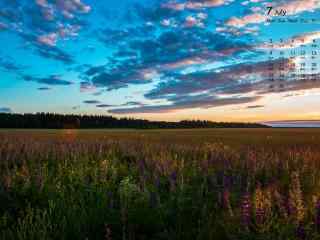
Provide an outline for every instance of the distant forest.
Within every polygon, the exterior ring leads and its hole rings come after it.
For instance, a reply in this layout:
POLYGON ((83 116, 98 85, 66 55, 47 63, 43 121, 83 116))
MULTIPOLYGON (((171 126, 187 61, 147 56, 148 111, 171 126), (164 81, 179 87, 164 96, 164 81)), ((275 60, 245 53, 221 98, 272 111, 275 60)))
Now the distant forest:
POLYGON ((255 123, 241 123, 217 122, 194 120, 188 120, 177 122, 155 121, 142 120, 130 118, 117 118, 110 116, 82 115, 65 115, 49 113, 26 114, 22 114, 0 113, 0 128, 9 128, 44 129, 88 129, 111 128, 118 128, 149 129, 175 129, 182 128, 180 129, 189 128, 265 128, 269 126, 255 123))

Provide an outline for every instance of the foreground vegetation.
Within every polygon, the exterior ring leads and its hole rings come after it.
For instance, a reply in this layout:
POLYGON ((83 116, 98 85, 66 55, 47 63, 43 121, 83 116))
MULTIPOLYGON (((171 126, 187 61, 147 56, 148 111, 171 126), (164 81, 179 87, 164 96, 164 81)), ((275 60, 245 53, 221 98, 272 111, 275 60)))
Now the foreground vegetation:
POLYGON ((126 131, 79 131, 75 130, 55 131, 0 131, 0 239, 174 239, 320 239, 320 130, 288 129, 205 129, 198 130, 126 131))

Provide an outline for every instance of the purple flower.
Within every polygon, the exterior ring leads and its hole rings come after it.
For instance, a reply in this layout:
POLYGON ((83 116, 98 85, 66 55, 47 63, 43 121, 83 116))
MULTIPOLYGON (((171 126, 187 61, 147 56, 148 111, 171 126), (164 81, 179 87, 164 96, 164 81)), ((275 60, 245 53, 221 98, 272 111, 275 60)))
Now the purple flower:
POLYGON ((233 180, 232 182, 232 176, 224 175, 223 180, 223 185, 225 189, 230 189, 232 185, 233 180))
POLYGON ((305 230, 302 224, 300 223, 297 228, 296 230, 296 234, 297 238, 302 240, 306 239, 306 235, 305 230))
POLYGON ((247 192, 243 195, 241 203, 241 220, 244 227, 247 228, 249 227, 251 219, 250 220, 251 214, 251 207, 250 196, 248 192, 247 192))
POLYGON ((223 193, 223 208, 228 211, 229 215, 232 216, 233 216, 233 212, 230 201, 230 193, 228 189, 225 189, 223 193))
POLYGON ((176 187, 177 176, 177 172, 175 170, 170 174, 169 178, 170 184, 171 191, 172 190, 174 191, 176 187))
POLYGON ((158 189, 159 190, 161 185, 160 176, 157 174, 155 178, 154 184, 157 190, 158 189))

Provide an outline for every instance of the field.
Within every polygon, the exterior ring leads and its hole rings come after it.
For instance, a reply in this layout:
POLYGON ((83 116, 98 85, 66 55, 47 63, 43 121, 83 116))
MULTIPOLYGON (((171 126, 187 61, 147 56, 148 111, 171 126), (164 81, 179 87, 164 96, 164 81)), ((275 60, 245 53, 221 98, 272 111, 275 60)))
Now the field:
POLYGON ((203 129, 195 130, 0 130, 0 239, 24 240, 29 239, 104 239, 108 240, 179 239, 187 240, 208 239, 320 239, 320 129, 203 129))

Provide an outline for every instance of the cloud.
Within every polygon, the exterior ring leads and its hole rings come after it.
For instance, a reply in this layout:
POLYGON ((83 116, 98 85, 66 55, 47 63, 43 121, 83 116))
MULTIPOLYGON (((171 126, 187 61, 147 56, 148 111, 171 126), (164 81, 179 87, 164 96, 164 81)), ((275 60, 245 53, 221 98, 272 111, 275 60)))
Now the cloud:
POLYGON ((114 67, 112 68, 103 65, 99 66, 88 66, 87 70, 85 70, 81 77, 86 81, 81 83, 81 87, 82 91, 93 91, 97 88, 105 88, 109 91, 122 88, 126 88, 131 84, 145 84, 150 82, 152 77, 157 73, 147 69, 140 69, 139 64, 134 61, 133 62, 127 61, 123 62, 119 61, 120 62, 115 62, 114 67))
MULTIPOLYGON (((116 108, 110 110, 110 113, 119 114, 142 113, 161 113, 193 108, 211 108, 215 107, 239 104, 252 103, 272 93, 291 93, 297 91, 313 89, 320 89, 320 75, 305 74, 305 76, 297 76, 294 78, 288 75, 283 81, 270 82, 268 76, 270 64, 283 64, 285 71, 289 71, 288 67, 292 63, 293 59, 276 59, 276 60, 253 63, 239 64, 214 70, 182 74, 176 74, 174 79, 164 82, 159 83, 157 87, 153 89, 144 96, 148 99, 153 100, 157 99, 162 100, 166 100, 169 104, 148 105, 126 108, 120 105, 116 108)), ((249 105, 247 109, 263 108, 263 105, 249 105)))
POLYGON ((59 61, 65 64, 73 64, 74 62, 74 60, 72 56, 71 55, 56 47, 45 47, 41 48, 39 46, 36 50, 37 53, 41 56, 45 58, 53 59, 54 60, 59 61))
POLYGON ((226 22, 226 24, 227 26, 236 27, 238 28, 243 27, 249 24, 256 24, 261 23, 266 21, 268 17, 266 15, 258 14, 260 13, 256 13, 248 15, 247 15, 241 18, 233 17, 226 22))
POLYGON ((74 12, 87 13, 91 11, 91 7, 90 6, 85 4, 80 0, 56 0, 56 4, 57 8, 63 11, 63 14, 67 15, 67 17, 70 17, 74 12))
POLYGON ((32 46, 36 51, 34 52, 42 57, 59 61, 68 64, 73 63, 73 59, 68 53, 57 47, 60 40, 67 40, 78 36, 81 29, 86 26, 86 23, 81 16, 90 13, 91 7, 83 2, 82 0, 29 0, 31 1, 2 0, 0 3, 0 29, 6 29, 12 33, 21 37, 24 41, 25 47, 32 46))
POLYGON ((47 87, 39 87, 38 90, 41 91, 47 91, 52 89, 48 87, 47 87))
POLYGON ((129 101, 131 102, 127 102, 123 104, 120 105, 122 106, 142 106, 146 105, 141 102, 133 101, 129 101))
POLYGON ((96 105, 97 108, 108 108, 117 107, 132 106, 142 106, 146 105, 140 102, 135 101, 131 101, 129 102, 125 102, 127 103, 117 105, 103 104, 96 105))
POLYGON ((137 15, 138 16, 146 22, 159 22, 164 19, 180 17, 180 12, 176 11, 174 9, 166 7, 161 7, 161 5, 162 4, 158 3, 154 5, 156 6, 151 7, 147 7, 141 4, 135 4, 135 11, 137 15))
POLYGON ((263 123, 273 127, 312 127, 312 128, 316 127, 320 127, 320 121, 318 120, 284 120, 280 121, 273 121, 263 123))
POLYGON ((80 85, 80 92, 95 92, 97 88, 92 83, 88 82, 81 82, 80 85))
POLYGON ((74 63, 74 60, 72 56, 66 52, 57 47, 53 45, 48 44, 50 41, 46 44, 40 43, 38 37, 32 34, 27 34, 22 32, 18 34, 20 35, 18 36, 22 37, 27 44, 31 44, 37 54, 42 57, 59 61, 65 64, 70 64, 74 63))
POLYGON ((251 105, 253 106, 249 106, 245 107, 248 109, 252 109, 263 108, 266 106, 262 105, 251 105))
POLYGON ((85 100, 87 101, 83 101, 83 103, 88 104, 98 104, 101 102, 97 100, 85 100))
POLYGON ((42 78, 30 76, 28 75, 24 75, 23 78, 26 81, 31 81, 36 82, 41 84, 52 85, 52 86, 56 85, 65 86, 72 85, 73 83, 73 82, 61 79, 61 76, 57 75, 51 75, 47 77, 42 78))
POLYGON ((319 8, 320 8, 319 1, 320 0, 288 0, 284 1, 280 1, 266 4, 267 5, 257 13, 256 12, 246 15, 242 17, 233 17, 226 21, 226 25, 228 26, 240 28, 250 24, 258 24, 266 21, 268 18, 272 17, 272 13, 271 16, 267 14, 267 10, 266 6, 272 6, 276 9, 282 9, 286 11, 286 16, 295 15, 299 14, 306 11, 311 12, 319 8))
POLYGON ((78 32, 81 28, 81 26, 77 25, 73 25, 69 26, 60 26, 58 30, 57 28, 57 32, 51 32, 40 36, 39 35, 37 39, 38 43, 46 45, 50 47, 52 47, 56 46, 59 39, 65 39, 71 36, 72 37, 76 37, 78 34, 78 32))
MULTIPOLYGON (((88 13, 92 10, 90 6, 85 4, 80 0, 55 0, 53 3, 46 0, 36 0, 36 4, 42 9, 42 12, 46 13, 55 11, 59 11, 63 17, 68 18, 66 19, 71 19, 75 17, 74 14, 79 13, 88 13)), ((52 20, 53 18, 52 13, 49 18, 46 19, 48 20, 52 20)))
POLYGON ((197 18, 193 16, 190 16, 186 17, 184 25, 186 27, 204 27, 204 22, 203 24, 202 19, 197 18))
POLYGON ((236 27, 226 26, 219 26, 215 28, 217 32, 226 33, 239 37, 239 36, 252 35, 258 35, 259 33, 259 28, 256 26, 250 27, 246 27, 241 29, 236 27))
MULTIPOLYGON (((46 67, 43 71, 51 71, 44 75, 37 75, 36 68, 30 68, 36 72, 23 73, 17 61, 4 58, 0 60, 1 70, 16 72, 26 80, 49 86, 37 90, 49 90, 51 85, 67 86, 74 83, 61 76, 49 74, 68 72, 68 76, 74 76, 80 80, 78 87, 81 93, 89 93, 94 98, 109 91, 126 88, 134 91, 142 85, 137 94, 144 96, 149 105, 134 101, 113 105, 87 100, 86 104, 93 104, 99 108, 114 108, 113 111, 164 111, 172 111, 195 107, 203 108, 235 104, 248 101, 248 109, 258 107, 250 100, 265 96, 277 90, 269 88, 272 84, 267 80, 268 64, 277 62, 262 61, 264 52, 269 46, 260 42, 261 38, 248 34, 259 34, 259 27, 255 25, 266 20, 265 8, 266 1, 247 0, 248 7, 241 6, 241 2, 225 0, 177 0, 151 1, 143 5, 128 4, 136 10, 124 15, 119 8, 112 17, 108 16, 108 28, 103 25, 105 20, 98 8, 103 7, 107 8, 107 3, 96 3, 97 11, 91 11, 90 5, 94 6, 95 1, 75 0, 44 0, 20 1, 2 0, 0 4, 0 27, 3 25, 10 35, 18 35, 23 41, 22 49, 17 50, 17 57, 28 51, 38 55, 46 67), (66 44, 69 39, 80 40, 73 45, 66 44), (82 51, 87 47, 96 50, 95 52, 82 51), (235 13, 243 14, 229 19, 235 13), (229 8, 224 5, 235 4, 229 8), (83 58, 85 52, 89 56, 83 58), (80 36, 84 31, 85 37, 80 36), (226 8, 214 9, 222 6, 226 8)), ((319 84, 308 76, 307 82, 297 79, 285 78, 283 90, 288 92, 316 88, 319 84)), ((286 6, 293 14, 316 9, 315 2, 311 0, 304 5, 295 0, 280 0, 273 3, 275 7, 286 6)), ((320 36, 318 31, 293 37, 298 42, 304 40, 307 45, 320 36)), ((290 42, 274 43, 274 47, 287 49, 298 46, 290 42)), ((39 61, 37 56, 30 63, 39 61)), ((128 12, 133 8, 122 10, 128 12)))
POLYGON ((258 82, 262 81, 268 77, 270 63, 275 64, 282 64, 286 67, 290 64, 292 60, 286 59, 285 60, 277 59, 277 60, 254 63, 242 63, 218 69, 204 71, 200 71, 187 74, 180 74, 176 75, 174 80, 160 83, 157 87, 144 96, 150 99, 157 99, 166 98, 173 94, 183 95, 184 94, 190 94, 205 91, 213 91, 217 93, 222 93, 235 94, 244 92, 243 89, 245 85, 246 93, 251 92, 250 88, 258 82))
POLYGON ((0 31, 2 31, 8 29, 8 26, 4 23, 0 22, 0 31))
POLYGON ((12 57, 0 57, 0 68, 4 69, 5 71, 12 72, 18 72, 23 69, 26 67, 24 67, 19 65, 14 62, 11 58, 12 57))
MULTIPOLYGON (((144 84, 149 83, 155 79, 169 77, 176 72, 192 66, 215 62, 223 59, 229 56, 235 57, 245 51, 249 54, 255 50, 252 47, 243 41, 230 38, 221 34, 212 32, 205 29, 191 28, 176 29, 162 32, 153 38, 142 39, 131 38, 131 31, 122 30, 117 32, 109 31, 112 35, 108 38, 115 38, 120 45, 119 49, 110 60, 109 64, 97 66, 89 66, 82 76, 84 80, 88 83, 86 86, 94 86, 98 88, 103 88, 107 87, 110 90, 129 87, 127 86, 131 84, 144 84)), ((197 19, 206 19, 206 14, 196 14, 197 19)))
POLYGON ((163 4, 162 3, 162 8, 165 8, 177 11, 190 10, 195 10, 207 8, 211 8, 221 6, 229 3, 231 1, 223 0, 189 0, 185 2, 168 1, 170 2, 163 4))
POLYGON ((315 10, 316 9, 320 8, 319 0, 294 0, 292 1, 289 0, 285 3, 276 5, 274 6, 280 9, 284 9, 287 11, 287 15, 295 15, 306 11, 311 12, 315 10))
POLYGON ((59 36, 55 33, 51 33, 49 34, 48 34, 41 36, 38 37, 38 42, 42 44, 44 44, 50 46, 56 46, 57 41, 58 37, 59 36))
POLYGON ((95 75, 91 80, 93 84, 94 85, 98 87, 105 87, 109 90, 124 88, 128 87, 129 84, 144 84, 150 82, 149 80, 145 80, 141 75, 139 72, 132 71, 128 70, 128 72, 122 72, 118 71, 110 72, 105 72, 95 75))
POLYGON ((11 113, 14 112, 10 109, 12 108, 5 107, 0 107, 0 113, 11 113))
POLYGON ((114 105, 104 104, 100 104, 95 106, 98 108, 107 108, 114 107, 114 105))
POLYGON ((167 105, 143 106, 131 108, 118 108, 109 110, 110 113, 115 114, 126 114, 149 113, 163 113, 174 112, 180 110, 195 108, 205 108, 205 109, 222 106, 233 105, 248 103, 257 101, 260 97, 246 97, 224 98, 218 98, 211 96, 205 95, 205 96, 186 98, 183 100, 175 102, 171 105, 167 105))

